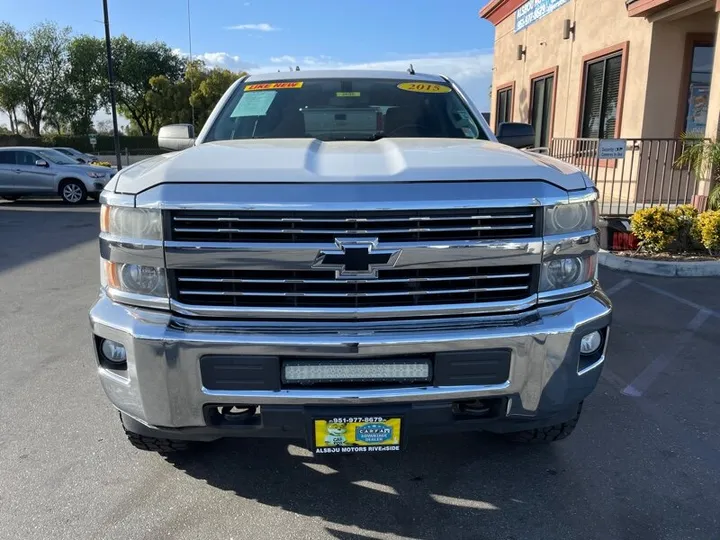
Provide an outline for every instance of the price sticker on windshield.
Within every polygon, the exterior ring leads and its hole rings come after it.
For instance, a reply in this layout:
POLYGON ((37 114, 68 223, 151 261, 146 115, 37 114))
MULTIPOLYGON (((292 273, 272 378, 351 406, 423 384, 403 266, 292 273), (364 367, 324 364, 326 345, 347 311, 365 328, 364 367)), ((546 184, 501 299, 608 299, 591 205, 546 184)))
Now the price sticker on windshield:
POLYGON ((302 88, 303 84, 302 80, 297 82, 286 82, 264 83, 259 83, 246 85, 244 89, 246 92, 250 91, 267 90, 290 89, 295 89, 302 88))
POLYGON ((447 86, 433 83, 409 82, 397 84, 397 88, 406 91, 422 93, 447 93, 451 92, 451 88, 447 86))

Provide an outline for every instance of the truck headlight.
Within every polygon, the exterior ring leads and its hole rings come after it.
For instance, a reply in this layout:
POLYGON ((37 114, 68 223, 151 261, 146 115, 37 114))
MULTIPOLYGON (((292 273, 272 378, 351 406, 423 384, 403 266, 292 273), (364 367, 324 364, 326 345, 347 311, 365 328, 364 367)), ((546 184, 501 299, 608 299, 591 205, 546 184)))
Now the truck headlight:
POLYGON ((164 269, 154 267, 125 263, 116 263, 102 259, 101 270, 101 281, 103 286, 129 293, 159 297, 167 297, 167 287, 164 269))
POLYGON ((543 263, 542 267, 540 283, 540 292, 569 288, 591 282, 595 277, 597 269, 597 255, 582 257, 569 257, 553 259, 543 263))
POLYGON ((546 236, 591 230, 597 226, 597 202, 587 202, 567 204, 561 204, 546 208, 545 212, 544 233, 546 236))
POLYGON ((149 240, 162 240, 162 219, 160 210, 112 206, 102 205, 100 215, 101 231, 119 237, 149 240))

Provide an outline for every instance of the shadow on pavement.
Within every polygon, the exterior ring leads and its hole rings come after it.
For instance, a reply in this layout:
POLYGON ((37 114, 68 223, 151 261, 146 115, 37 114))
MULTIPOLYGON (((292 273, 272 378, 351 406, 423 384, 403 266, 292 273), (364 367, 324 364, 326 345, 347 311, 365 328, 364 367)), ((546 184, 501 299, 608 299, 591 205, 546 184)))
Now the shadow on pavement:
POLYGON ((0 273, 10 269, 96 239, 99 232, 98 212, 99 206, 91 202, 76 207, 69 206, 58 200, 21 200, 14 203, 0 203, 0 268, 0 273))
POLYGON ((551 446, 513 446, 486 434, 471 433, 412 439, 409 452, 378 455, 349 455, 313 457, 310 451, 273 439, 222 440, 189 454, 164 457, 177 468, 220 489, 233 492, 241 497, 306 516, 318 517, 329 523, 325 530, 333 537, 345 540, 376 538, 378 534, 392 534, 419 539, 448 538, 498 539, 515 537, 498 534, 497 525, 511 521, 518 523, 516 532, 527 531, 528 512, 526 496, 541 501, 550 516, 563 508, 559 501, 557 470, 561 461, 551 446), (537 485, 531 493, 522 490, 527 481, 537 485), (331 526, 361 529, 346 532, 331 526))

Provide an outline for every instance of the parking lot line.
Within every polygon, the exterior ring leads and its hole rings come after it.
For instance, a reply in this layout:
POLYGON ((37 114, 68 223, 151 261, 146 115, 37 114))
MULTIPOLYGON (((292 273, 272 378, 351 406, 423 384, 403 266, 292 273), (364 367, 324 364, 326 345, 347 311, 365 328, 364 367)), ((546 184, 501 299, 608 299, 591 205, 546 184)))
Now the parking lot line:
POLYGON ((693 319, 686 326, 684 332, 680 335, 672 349, 658 356, 628 385, 622 390, 622 394, 632 397, 640 397, 646 392, 655 380, 667 367, 673 359, 677 357, 692 338, 695 333, 702 325, 714 313, 706 309, 700 309, 693 319))
POLYGON ((709 312, 709 315, 720 318, 720 312, 719 312, 686 299, 682 297, 658 287, 639 281, 637 283, 641 286, 647 289, 675 300, 686 305, 694 308, 700 310, 709 312))
POLYGON ((608 296, 612 296, 620 291, 625 288, 633 282, 633 279, 627 278, 606 289, 605 292, 608 296))

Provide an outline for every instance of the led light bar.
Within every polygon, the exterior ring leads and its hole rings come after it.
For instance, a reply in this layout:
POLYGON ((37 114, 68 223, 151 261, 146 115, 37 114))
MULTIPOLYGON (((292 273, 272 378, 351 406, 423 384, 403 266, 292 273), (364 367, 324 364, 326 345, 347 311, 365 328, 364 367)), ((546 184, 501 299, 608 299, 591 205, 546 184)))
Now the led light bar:
POLYGON ((347 361, 330 360, 326 361, 316 360, 288 360, 283 363, 283 383, 308 383, 364 381, 408 382, 431 381, 431 369, 429 360, 401 360, 397 361, 387 360, 366 361, 360 360, 347 361))

